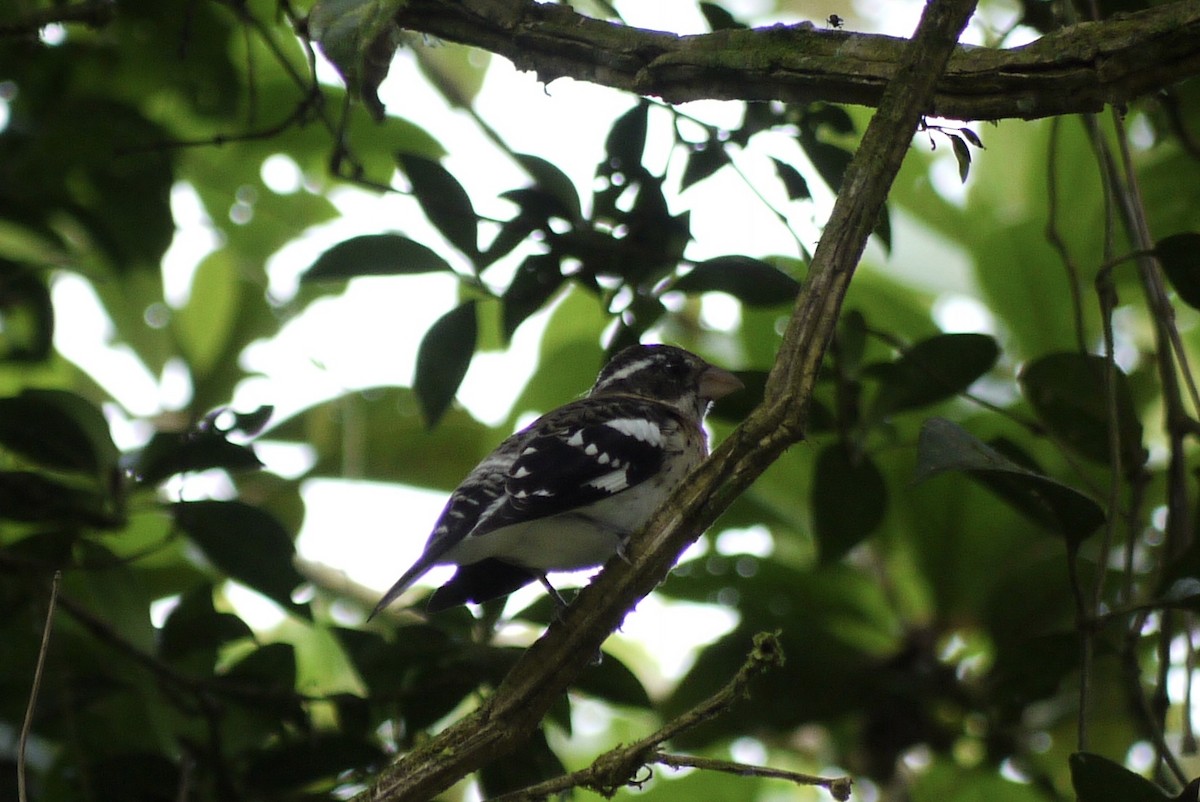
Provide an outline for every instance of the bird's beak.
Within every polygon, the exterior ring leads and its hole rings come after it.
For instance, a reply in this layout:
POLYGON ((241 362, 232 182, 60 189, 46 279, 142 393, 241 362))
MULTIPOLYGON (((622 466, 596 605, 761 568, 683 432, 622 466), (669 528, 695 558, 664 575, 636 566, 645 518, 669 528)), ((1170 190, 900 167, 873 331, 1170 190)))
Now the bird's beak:
POLYGON ((744 387, 743 382, 732 373, 719 367, 709 365, 700 376, 699 387, 699 395, 703 398, 715 401, 744 387))

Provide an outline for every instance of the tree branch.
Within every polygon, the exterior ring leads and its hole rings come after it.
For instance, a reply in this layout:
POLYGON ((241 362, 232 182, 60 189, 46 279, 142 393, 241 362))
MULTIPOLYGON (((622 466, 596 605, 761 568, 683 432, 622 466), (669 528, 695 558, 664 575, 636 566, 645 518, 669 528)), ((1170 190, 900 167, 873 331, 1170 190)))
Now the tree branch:
MULTIPOLYGON (((879 106, 885 87, 900 70, 907 39, 816 28, 811 23, 683 36, 631 27, 582 16, 566 5, 510 0, 409 0, 395 16, 399 27, 482 48, 509 58, 518 69, 535 72, 546 83, 566 76, 679 103, 698 99, 816 101, 879 106)), ((1200 3, 1183 0, 1106 20, 1069 26, 1022 47, 1005 50, 957 46, 931 98, 920 112, 965 120, 1029 119, 1100 110, 1107 104, 1120 104, 1200 73, 1200 3)))
POLYGON ((931 0, 903 56, 852 161, 797 302, 767 386, 764 402, 698 467, 627 547, 626 561, 615 557, 543 636, 529 648, 494 693, 480 708, 386 768, 372 787, 355 798, 361 802, 428 800, 462 777, 519 746, 539 724, 549 707, 558 700, 636 603, 664 579, 684 549, 789 446, 803 437, 812 389, 851 277, 941 72, 974 9, 977 0, 931 0))

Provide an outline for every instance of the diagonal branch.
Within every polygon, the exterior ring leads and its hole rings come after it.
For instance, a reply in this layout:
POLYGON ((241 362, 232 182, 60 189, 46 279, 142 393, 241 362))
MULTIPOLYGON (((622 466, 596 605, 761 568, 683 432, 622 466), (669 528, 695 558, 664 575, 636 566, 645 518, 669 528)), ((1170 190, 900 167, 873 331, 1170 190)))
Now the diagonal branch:
POLYGON ((374 785, 358 797, 359 802, 430 799, 462 777, 519 746, 539 724, 549 707, 563 694, 634 605, 662 581, 684 549, 789 446, 803 438, 811 392, 850 279, 913 134, 954 45, 975 7, 976 0, 932 0, 888 87, 852 161, 789 324, 763 402, 678 489, 627 550, 628 563, 615 557, 567 610, 521 658, 495 692, 477 711, 449 727, 429 742, 404 755, 382 772, 374 785))
MULTIPOLYGON (((627 26, 582 16, 564 4, 509 0, 407 0, 395 18, 402 28, 477 47, 508 57, 520 70, 533 71, 545 82, 568 76, 678 103, 701 99, 777 100, 803 102, 815 100, 878 106, 891 79, 902 69, 906 43, 902 38, 815 28, 811 23, 683 36, 627 26)), ((1017 49, 957 46, 930 99, 924 100, 921 112, 966 120, 1031 119, 1064 114, 1099 111, 1107 104, 1120 104, 1200 74, 1200 2, 1179 1, 1102 21, 1070 26, 1017 49)))

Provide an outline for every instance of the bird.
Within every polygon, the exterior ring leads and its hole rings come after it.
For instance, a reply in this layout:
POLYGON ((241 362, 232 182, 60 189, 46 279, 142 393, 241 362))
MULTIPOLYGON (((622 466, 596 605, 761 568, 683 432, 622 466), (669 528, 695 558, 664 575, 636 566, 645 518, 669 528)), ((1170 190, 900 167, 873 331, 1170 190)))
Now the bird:
POLYGON ((627 538, 640 528, 693 467, 709 454, 703 421, 713 402, 743 387, 737 376, 681 348, 663 344, 635 345, 622 349, 603 367, 589 393, 548 413, 506 439, 468 474, 447 500, 418 559, 381 598, 368 620, 382 611, 435 565, 456 565, 455 574, 429 597, 425 609, 430 613, 505 596, 533 581, 540 581, 560 609, 566 605, 545 576, 548 572, 576 570, 599 565, 623 550, 627 538))

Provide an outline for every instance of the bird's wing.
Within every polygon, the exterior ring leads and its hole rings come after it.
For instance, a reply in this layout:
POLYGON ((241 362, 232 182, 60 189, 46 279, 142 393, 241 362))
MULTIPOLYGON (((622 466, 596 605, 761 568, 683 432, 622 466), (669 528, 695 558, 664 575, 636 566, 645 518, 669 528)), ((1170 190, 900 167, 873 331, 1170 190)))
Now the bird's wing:
POLYGON ((469 534, 474 538, 507 526, 551 516, 582 508, 636 486, 659 471, 667 455, 669 433, 681 426, 675 411, 639 398, 583 398, 555 411, 530 428, 506 474, 503 495, 498 495, 469 534))

